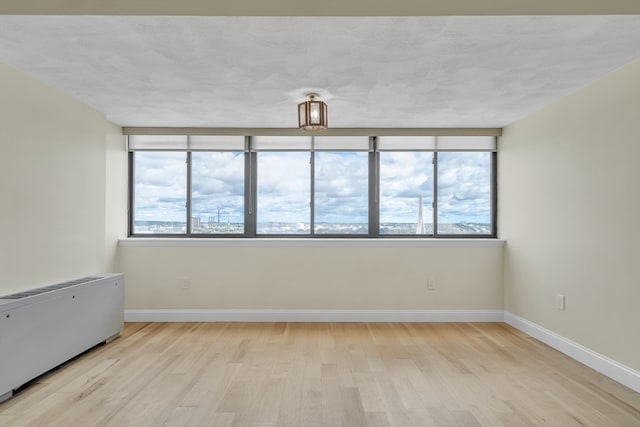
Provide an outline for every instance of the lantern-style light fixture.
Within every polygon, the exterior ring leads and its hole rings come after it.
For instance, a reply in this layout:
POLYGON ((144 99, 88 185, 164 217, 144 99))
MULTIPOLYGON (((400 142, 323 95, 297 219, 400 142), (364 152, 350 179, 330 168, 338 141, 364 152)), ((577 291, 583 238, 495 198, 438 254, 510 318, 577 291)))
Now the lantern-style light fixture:
POLYGON ((314 93, 310 93, 306 94, 307 100, 298 104, 298 116, 299 128, 308 131, 313 131, 327 128, 328 120, 328 115, 327 104, 318 99, 318 94, 314 93))

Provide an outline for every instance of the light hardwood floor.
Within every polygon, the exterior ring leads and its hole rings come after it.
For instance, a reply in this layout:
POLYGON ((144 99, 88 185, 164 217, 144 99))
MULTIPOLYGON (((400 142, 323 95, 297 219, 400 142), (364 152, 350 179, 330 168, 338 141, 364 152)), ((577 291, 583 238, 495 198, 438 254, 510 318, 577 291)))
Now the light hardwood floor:
POLYGON ((0 426, 265 426, 564 426, 640 426, 640 395, 502 323, 129 323, 119 339, 91 351, 40 379, 11 399, 0 405, 0 426))

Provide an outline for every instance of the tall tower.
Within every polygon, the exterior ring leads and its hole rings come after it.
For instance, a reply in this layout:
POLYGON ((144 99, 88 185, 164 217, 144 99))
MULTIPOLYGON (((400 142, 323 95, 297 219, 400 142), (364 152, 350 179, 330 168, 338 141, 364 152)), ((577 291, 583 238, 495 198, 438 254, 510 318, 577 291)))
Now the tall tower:
POLYGON ((418 218, 416 228, 416 234, 418 235, 425 234, 424 220, 423 217, 423 205, 422 196, 420 193, 419 198, 418 218))

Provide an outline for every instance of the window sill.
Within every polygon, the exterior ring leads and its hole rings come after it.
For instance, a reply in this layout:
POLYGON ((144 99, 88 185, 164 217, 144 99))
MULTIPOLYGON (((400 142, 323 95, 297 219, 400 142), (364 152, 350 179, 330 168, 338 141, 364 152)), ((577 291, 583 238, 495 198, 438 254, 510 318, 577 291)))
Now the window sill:
POLYGON ((119 240, 119 246, 126 247, 503 247, 506 240, 486 238, 458 238, 452 239, 412 238, 287 238, 128 238, 119 240))

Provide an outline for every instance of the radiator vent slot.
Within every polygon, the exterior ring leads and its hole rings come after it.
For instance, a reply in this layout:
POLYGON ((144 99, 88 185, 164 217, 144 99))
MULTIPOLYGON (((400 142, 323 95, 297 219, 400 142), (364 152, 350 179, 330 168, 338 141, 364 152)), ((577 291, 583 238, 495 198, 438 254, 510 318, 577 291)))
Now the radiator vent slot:
POLYGON ((2 299, 19 299, 40 294, 76 285, 85 283, 104 278, 102 277, 92 276, 73 280, 52 285, 21 292, 12 294, 5 296, 0 297, 2 299))

